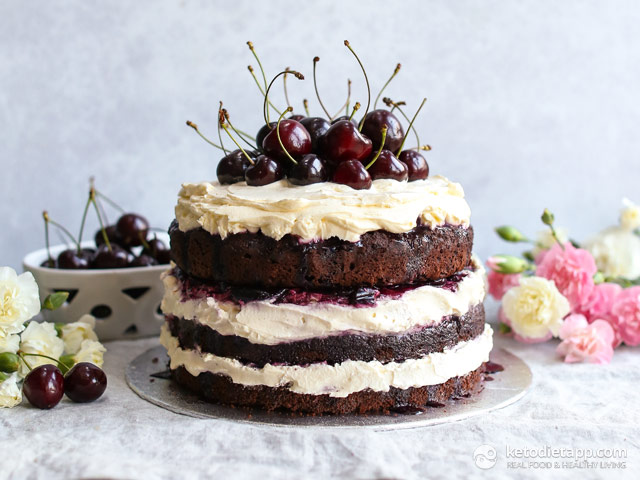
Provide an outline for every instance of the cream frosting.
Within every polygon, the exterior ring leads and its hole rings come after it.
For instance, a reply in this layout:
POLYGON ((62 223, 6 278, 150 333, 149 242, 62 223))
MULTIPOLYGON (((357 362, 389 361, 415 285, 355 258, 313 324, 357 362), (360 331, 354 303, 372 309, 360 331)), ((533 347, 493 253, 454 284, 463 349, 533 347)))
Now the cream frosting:
POLYGON ((398 298, 380 297, 375 306, 361 307, 323 303, 300 305, 284 303, 274 304, 272 300, 252 301, 241 306, 233 302, 218 300, 212 297, 183 300, 179 280, 168 271, 163 276, 165 291, 161 307, 165 314, 196 321, 213 329, 224 335, 236 335, 246 338, 253 343, 269 345, 349 332, 385 334, 404 332, 416 327, 435 325, 444 317, 451 315, 463 315, 468 312, 470 307, 482 302, 485 295, 485 280, 484 270, 478 259, 474 258, 475 270, 470 272, 459 283, 455 292, 435 286, 423 286, 407 291, 398 298))
POLYGON ((297 187, 284 180, 260 187, 249 186, 244 182, 223 186, 216 182, 188 183, 182 185, 175 212, 180 230, 187 231, 201 227, 212 234, 218 234, 223 238, 230 234, 245 232, 260 232, 277 240, 288 234, 296 235, 305 241, 320 240, 335 237, 355 243, 363 233, 379 230, 400 233, 411 231, 420 219, 423 224, 433 227, 447 224, 468 226, 470 218, 470 209, 464 198, 464 192, 460 184, 452 182, 441 176, 434 176, 427 179, 410 182, 401 182, 385 179, 375 180, 369 190, 355 190, 345 185, 327 182, 297 187))
POLYGON ((487 324, 483 333, 474 339, 460 343, 441 352, 432 353, 418 359, 409 359, 402 362, 390 362, 384 364, 378 361, 367 362, 350 360, 334 365, 319 363, 304 366, 292 365, 288 366, 267 364, 261 368, 256 368, 245 365, 237 360, 192 350, 181 350, 177 339, 171 335, 167 327, 163 326, 160 340, 167 350, 171 361, 170 366, 173 370, 182 365, 191 375, 196 376, 204 372, 226 375, 235 383, 249 386, 262 385, 270 387, 283 387, 295 393, 316 395, 327 394, 332 397, 345 397, 352 393, 368 389, 380 392, 386 392, 392 387, 403 389, 444 383, 451 378, 464 375, 478 368, 484 362, 488 361, 493 342, 491 327, 487 324))

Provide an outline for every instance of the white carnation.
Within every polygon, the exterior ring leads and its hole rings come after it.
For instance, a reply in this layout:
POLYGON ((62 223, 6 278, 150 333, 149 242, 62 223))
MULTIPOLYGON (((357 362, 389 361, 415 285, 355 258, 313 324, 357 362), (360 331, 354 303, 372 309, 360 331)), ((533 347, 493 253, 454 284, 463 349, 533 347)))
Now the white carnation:
MULTIPOLYGON (((64 342, 58 336, 53 324, 45 322, 41 323, 31 321, 21 336, 20 352, 26 353, 44 355, 57 359, 61 356, 64 350, 64 342)), ((27 355, 26 360, 32 368, 40 365, 55 363, 51 360, 43 357, 27 355)), ((20 375, 25 377, 29 370, 22 361, 20 368, 20 375)))
POLYGON ((620 226, 624 229, 628 231, 632 231, 640 228, 640 206, 635 204, 629 200, 625 198, 623 201, 623 207, 621 211, 620 218, 620 226))
POLYGON ((100 342, 88 339, 83 341, 82 341, 80 349, 74 356, 74 363, 87 362, 91 363, 101 368, 104 362, 103 357, 106 349, 100 342))
POLYGON ((4 337, 0 336, 0 353, 6 353, 4 352, 15 353, 19 350, 20 336, 16 334, 12 334, 14 335, 9 335, 4 337))
POLYGON ((32 274, 29 271, 18 276, 15 270, 9 267, 0 267, 0 337, 4 337, 11 334, 20 333, 24 328, 24 323, 39 313, 40 309, 40 298, 37 284, 32 274))
POLYGON ((640 277, 640 238, 631 231, 620 226, 621 227, 611 227, 601 232, 584 244, 584 246, 593 256, 599 271, 601 271, 605 276, 618 277, 633 279, 640 277))
POLYGON ((66 324, 62 326, 62 339, 64 343, 64 350, 65 354, 75 354, 80 350, 82 342, 87 339, 97 341, 98 337, 94 331, 96 319, 91 315, 85 314, 77 321, 72 323, 66 324))
POLYGON ((541 277, 525 277, 520 280, 520 285, 509 289, 503 297, 503 311, 510 322, 510 326, 514 332, 522 337, 533 339, 541 339, 551 334, 557 337, 564 318, 570 311, 570 306, 568 301, 558 290, 554 282, 541 277))
POLYGON ((19 378, 17 373, 13 373, 3 381, 0 381, 0 407, 10 408, 15 406, 22 402, 22 393, 18 383, 19 378))
MULTIPOLYGON (((536 239, 535 245, 533 251, 534 256, 537 256, 542 251, 550 249, 557 242, 549 228, 538 232, 536 239)), ((563 244, 568 241, 568 230, 564 228, 560 227, 555 227, 556 234, 559 241, 563 244)))

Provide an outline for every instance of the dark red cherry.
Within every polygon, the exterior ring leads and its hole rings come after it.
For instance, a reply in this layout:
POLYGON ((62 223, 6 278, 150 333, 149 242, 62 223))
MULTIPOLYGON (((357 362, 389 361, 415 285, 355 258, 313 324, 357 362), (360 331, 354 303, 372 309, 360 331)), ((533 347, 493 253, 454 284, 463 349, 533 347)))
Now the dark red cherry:
POLYGON ((51 259, 47 259, 40 264, 41 267, 48 268, 57 268, 57 260, 53 258, 49 258, 51 259))
POLYGON ((163 241, 155 237, 147 241, 148 247, 145 247, 141 253, 142 254, 147 255, 155 259, 160 264, 169 264, 171 259, 170 250, 163 241))
POLYGON ((371 140, 361 134, 355 124, 347 120, 341 120, 330 127, 321 139, 322 145, 323 153, 331 163, 337 164, 346 160, 363 160, 369 157, 372 151, 372 144, 371 140))
POLYGON ((308 118, 303 115, 297 114, 293 114, 287 118, 293 120, 300 122, 304 119, 306 118, 308 118))
POLYGON ((132 258, 131 254, 120 246, 113 244, 110 251, 106 245, 101 245, 98 249, 93 261, 92 267, 98 269, 107 269, 128 267, 132 258))
POLYGON ((400 181, 406 181, 408 178, 408 170, 406 165, 398 160, 392 152, 388 150, 382 150, 380 154, 372 166, 368 170, 372 180, 381 179, 392 179, 400 181))
MULTIPOLYGON (((343 120, 349 121, 350 117, 351 116, 345 115, 341 116, 340 116, 332 120, 331 123, 332 125, 340 121, 344 121, 343 120)), ((350 120, 354 125, 358 126, 358 122, 355 118, 351 118, 351 120, 350 120)))
POLYGON ((149 223, 143 216, 133 213, 129 213, 121 216, 116 225, 117 231, 121 238, 121 245, 128 248, 130 247, 142 245, 145 240, 146 240, 149 228, 149 223))
POLYGON ((60 401, 64 393, 64 378, 60 370, 55 366, 51 364, 46 364, 37 367, 30 371, 25 378, 23 386, 23 392, 30 403, 34 406, 41 409, 49 409, 57 405, 60 401))
POLYGON ((248 167, 245 173, 245 179, 248 185, 255 186, 261 186, 276 182, 284 177, 284 169, 276 160, 266 155, 260 155, 256 160, 255 164, 248 167))
POLYGON ((151 256, 146 254, 141 254, 132 260, 129 266, 132 267, 142 267, 155 266, 159 264, 157 260, 151 256))
MULTIPOLYGON (((105 232, 110 243, 113 244, 121 244, 121 238, 116 225, 110 225, 105 227, 105 232)), ((99 228, 94 237, 95 242, 97 247, 105 243, 101 228, 100 230, 99 228)))
POLYGON ((318 141, 327 131, 331 125, 326 119, 319 117, 307 117, 299 121, 305 128, 308 132, 310 136, 311 140, 311 146, 312 152, 319 152, 319 145, 318 141))
POLYGON ((90 268, 93 255, 90 251, 82 249, 79 253, 77 249, 68 249, 60 253, 57 259, 58 268, 63 269, 86 269, 90 268))
MULTIPOLYGON (((282 120, 279 127, 280 139, 286 150, 292 157, 299 158, 306 154, 311 152, 311 137, 305 128, 301 123, 294 120, 282 120)), ((280 144, 275 127, 265 138, 262 144, 264 152, 275 159, 280 159, 289 161, 280 144)))
MULTIPOLYGON (((236 149, 225 156, 219 161, 216 172, 218 180, 221 184, 231 184, 243 181, 246 169, 251 164, 245 154, 240 149, 236 149)), ((251 151, 245 151, 254 161, 257 156, 251 151)))
POLYGON ((93 402, 102 396, 107 386, 107 377, 103 370, 91 363, 85 362, 80 362, 71 368, 64 378, 64 392, 73 402, 82 403, 93 402))
POLYGON ((289 173, 289 181, 295 185, 306 185, 328 181, 328 172, 324 161, 314 154, 308 154, 299 159, 297 164, 293 165, 289 173))
POLYGON ((400 153, 399 158, 400 161, 407 165, 408 171, 408 180, 411 181, 428 178, 429 174, 429 167, 425 158, 417 150, 405 150, 400 153))
POLYGON ((382 130, 385 125, 387 127, 387 131, 384 148, 392 152, 396 152, 401 146, 404 139, 404 132, 401 123, 394 114, 387 110, 380 109, 369 112, 365 117, 362 133, 371 139, 374 151, 380 148, 382 137, 382 130))
POLYGON ((333 182, 346 185, 358 190, 363 189, 368 189, 371 187, 372 181, 371 177, 360 160, 351 159, 342 162, 337 166, 333 175, 333 182))
POLYGON ((261 127, 256 136, 256 142, 258 149, 262 149, 263 142, 265 138, 277 124, 276 122, 271 122, 268 124, 266 124, 261 127))

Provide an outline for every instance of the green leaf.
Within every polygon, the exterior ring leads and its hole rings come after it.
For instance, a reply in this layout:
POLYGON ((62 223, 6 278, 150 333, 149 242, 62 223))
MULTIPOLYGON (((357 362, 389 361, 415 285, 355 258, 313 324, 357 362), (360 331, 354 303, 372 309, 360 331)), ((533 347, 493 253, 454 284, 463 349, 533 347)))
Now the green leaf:
POLYGON ((498 327, 498 329, 499 333, 504 334, 512 333, 510 332, 512 331, 511 327, 504 323, 500 323, 498 327))
POLYGON ((18 370, 20 361, 18 354, 8 352, 0 353, 0 372, 7 373, 12 373, 18 370))
POLYGON ((42 305, 42 309, 50 310, 52 311, 57 309, 64 304, 68 297, 70 293, 63 291, 57 292, 51 294, 46 297, 42 305))

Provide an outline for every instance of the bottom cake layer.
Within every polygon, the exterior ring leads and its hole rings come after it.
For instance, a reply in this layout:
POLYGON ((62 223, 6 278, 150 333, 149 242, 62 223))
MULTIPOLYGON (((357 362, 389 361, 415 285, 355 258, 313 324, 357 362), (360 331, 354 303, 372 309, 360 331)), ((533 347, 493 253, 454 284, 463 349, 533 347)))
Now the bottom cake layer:
POLYGON ((242 407, 255 407, 269 411, 281 410, 311 414, 336 414, 386 412, 410 408, 418 408, 440 406, 449 400, 468 396, 478 392, 483 379, 484 364, 466 375, 451 378, 442 384, 402 389, 393 387, 385 392, 366 390, 353 393, 345 397, 332 397, 327 394, 317 395, 295 393, 283 387, 274 388, 263 386, 246 386, 234 383, 228 376, 206 372, 193 376, 182 366, 171 371, 173 379, 180 384, 197 393, 207 401, 242 407))

